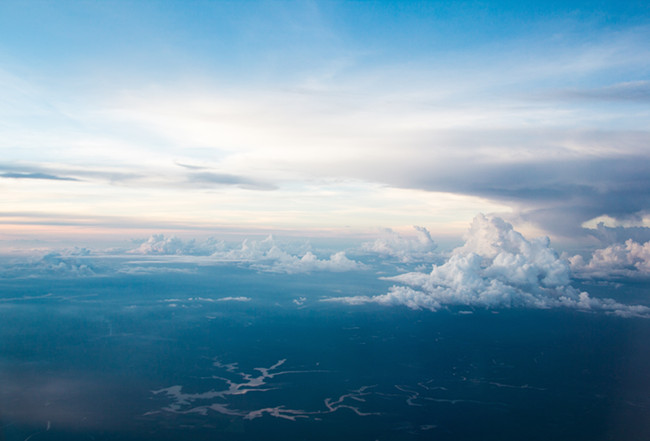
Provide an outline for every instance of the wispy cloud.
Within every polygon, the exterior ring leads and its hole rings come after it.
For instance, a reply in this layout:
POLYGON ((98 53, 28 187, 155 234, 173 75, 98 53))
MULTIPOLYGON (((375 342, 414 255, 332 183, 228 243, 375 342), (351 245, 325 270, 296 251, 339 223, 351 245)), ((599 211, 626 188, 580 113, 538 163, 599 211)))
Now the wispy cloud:
POLYGON ((0 178, 26 179, 35 179, 50 180, 73 181, 78 181, 79 179, 69 177, 59 176, 44 173, 34 172, 6 172, 4 173, 0 173, 0 178))
POLYGON ((260 190, 272 190, 277 189, 277 186, 245 177, 231 174, 202 171, 203 172, 195 172, 188 175, 187 179, 190 183, 208 187, 234 185, 242 188, 260 190))

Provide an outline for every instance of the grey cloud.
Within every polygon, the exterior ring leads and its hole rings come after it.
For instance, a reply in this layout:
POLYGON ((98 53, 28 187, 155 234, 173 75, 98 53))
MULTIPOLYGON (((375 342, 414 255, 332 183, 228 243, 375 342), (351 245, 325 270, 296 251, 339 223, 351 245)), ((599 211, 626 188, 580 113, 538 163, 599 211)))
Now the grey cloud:
POLYGON ((196 172, 188 175, 187 178, 189 183, 207 186, 212 186, 216 185, 221 186, 237 186, 242 188, 258 190, 274 190, 278 188, 274 185, 269 183, 256 180, 242 176, 223 173, 209 172, 196 172))
POLYGON ((175 161, 174 164, 175 164, 180 167, 187 169, 194 170, 204 170, 208 168, 208 167, 199 166, 188 164, 186 164, 175 161))
POLYGON ((400 156, 369 157, 361 170, 358 164, 331 164, 347 174, 362 174, 367 179, 399 187, 464 194, 486 198, 509 205, 528 220, 537 224, 557 235, 570 236, 589 234, 580 226, 587 221, 606 214, 617 219, 628 217, 647 210, 650 205, 650 155, 646 147, 650 144, 650 133, 634 132, 615 134, 606 132, 574 133, 542 133, 527 131, 479 131, 466 134, 450 133, 438 136, 432 133, 429 145, 420 140, 414 140, 411 147, 407 139, 400 156))
POLYGON ((98 180, 113 183, 120 183, 127 184, 136 182, 140 185, 162 186, 171 185, 176 187, 180 184, 193 187, 206 188, 217 186, 234 186, 247 189, 258 190, 273 190, 278 189, 274 184, 244 176, 206 171, 206 168, 176 163, 189 171, 186 175, 165 177, 161 180, 160 176, 144 171, 135 171, 111 169, 96 169, 90 168, 78 169, 64 167, 35 164, 0 164, 0 178, 33 179, 41 179, 71 181, 98 180))
POLYGON ((45 166, 38 164, 14 164, 0 163, 0 177, 8 178, 29 179, 42 179, 72 181, 82 181, 86 179, 91 179, 106 180, 110 182, 122 182, 137 179, 142 177, 142 175, 128 172, 86 169, 77 169, 66 167, 61 167, 45 166))
POLYGON ((638 226, 626 227, 618 226, 620 227, 611 227, 605 226, 602 222, 597 224, 596 229, 588 229, 589 233, 600 240, 602 242, 606 244, 611 244, 623 242, 629 239, 642 243, 650 240, 650 228, 638 226))
POLYGON ((432 190, 454 191, 511 201, 554 201, 565 198, 570 198, 587 201, 591 200, 610 199, 607 208, 616 214, 633 213, 647 207, 650 200, 650 194, 645 194, 650 187, 650 176, 647 172, 650 166, 650 158, 643 156, 607 157, 546 160, 534 160, 506 163, 495 163, 492 159, 475 159, 468 164, 452 167, 450 171, 437 170, 435 175, 429 175, 423 170, 416 171, 412 179, 417 186, 432 190))
POLYGON ((0 173, 0 177, 4 178, 25 179, 36 179, 49 180, 72 181, 79 181, 79 179, 74 178, 70 177, 60 176, 44 173, 38 172, 6 172, 4 173, 0 173))

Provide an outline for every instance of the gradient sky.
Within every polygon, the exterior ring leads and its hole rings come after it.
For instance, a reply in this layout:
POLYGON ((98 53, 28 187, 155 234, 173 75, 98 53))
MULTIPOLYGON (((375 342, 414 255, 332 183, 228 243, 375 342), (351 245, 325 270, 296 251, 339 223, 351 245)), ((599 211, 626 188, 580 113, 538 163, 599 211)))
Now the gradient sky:
POLYGON ((0 3, 0 240, 15 240, 46 236, 128 234, 140 231, 295 231, 310 234, 358 234, 381 227, 427 226, 434 235, 460 235, 477 212, 498 213, 522 230, 550 235, 556 240, 586 238, 600 220, 623 240, 650 228, 650 8, 646 2, 198 2, 176 1, 138 2, 5 2, 0 3))

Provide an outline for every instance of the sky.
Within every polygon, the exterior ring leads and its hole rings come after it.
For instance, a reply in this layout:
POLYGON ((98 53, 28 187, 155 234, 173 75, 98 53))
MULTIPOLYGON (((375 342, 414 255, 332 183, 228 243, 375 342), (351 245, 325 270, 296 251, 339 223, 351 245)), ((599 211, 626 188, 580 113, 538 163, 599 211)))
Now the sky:
POLYGON ((162 232, 201 237, 209 234, 274 233, 329 237, 365 237, 385 228, 403 232, 415 225, 426 227, 436 238, 459 238, 479 213, 498 215, 529 236, 549 235, 555 243, 606 249, 632 239, 640 244, 650 239, 650 130, 650 6, 645 2, 508 2, 306 2, 96 1, 24 2, 3 1, 0 8, 0 241, 32 247, 34 241, 89 242, 118 237, 143 237, 162 232))
POLYGON ((0 0, 0 383, 0 439, 58 438, 169 439, 240 436, 245 431, 291 440, 291 433, 345 434, 356 439, 449 437, 504 439, 535 435, 540 439, 611 439, 648 433, 650 277, 650 1, 374 1, 0 0))

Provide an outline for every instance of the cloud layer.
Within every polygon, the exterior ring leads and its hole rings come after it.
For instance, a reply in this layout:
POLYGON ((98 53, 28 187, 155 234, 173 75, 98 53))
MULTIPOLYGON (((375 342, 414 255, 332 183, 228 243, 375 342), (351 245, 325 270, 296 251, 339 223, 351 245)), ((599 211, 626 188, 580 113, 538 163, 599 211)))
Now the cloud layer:
POLYGON ((325 300, 357 304, 372 302, 389 305, 404 305, 410 308, 436 310, 448 305, 458 305, 489 308, 506 308, 515 307, 538 308, 568 307, 586 310, 602 310, 625 316, 636 315, 650 315, 650 308, 620 304, 612 300, 591 298, 586 292, 580 292, 570 285, 570 268, 568 262, 559 258, 551 247, 548 237, 528 240, 508 223, 499 218, 479 215, 474 220, 466 236, 465 244, 453 251, 448 261, 441 265, 434 265, 430 273, 413 272, 387 278, 402 284, 391 288, 388 293, 376 296, 363 296, 332 298, 325 300))

